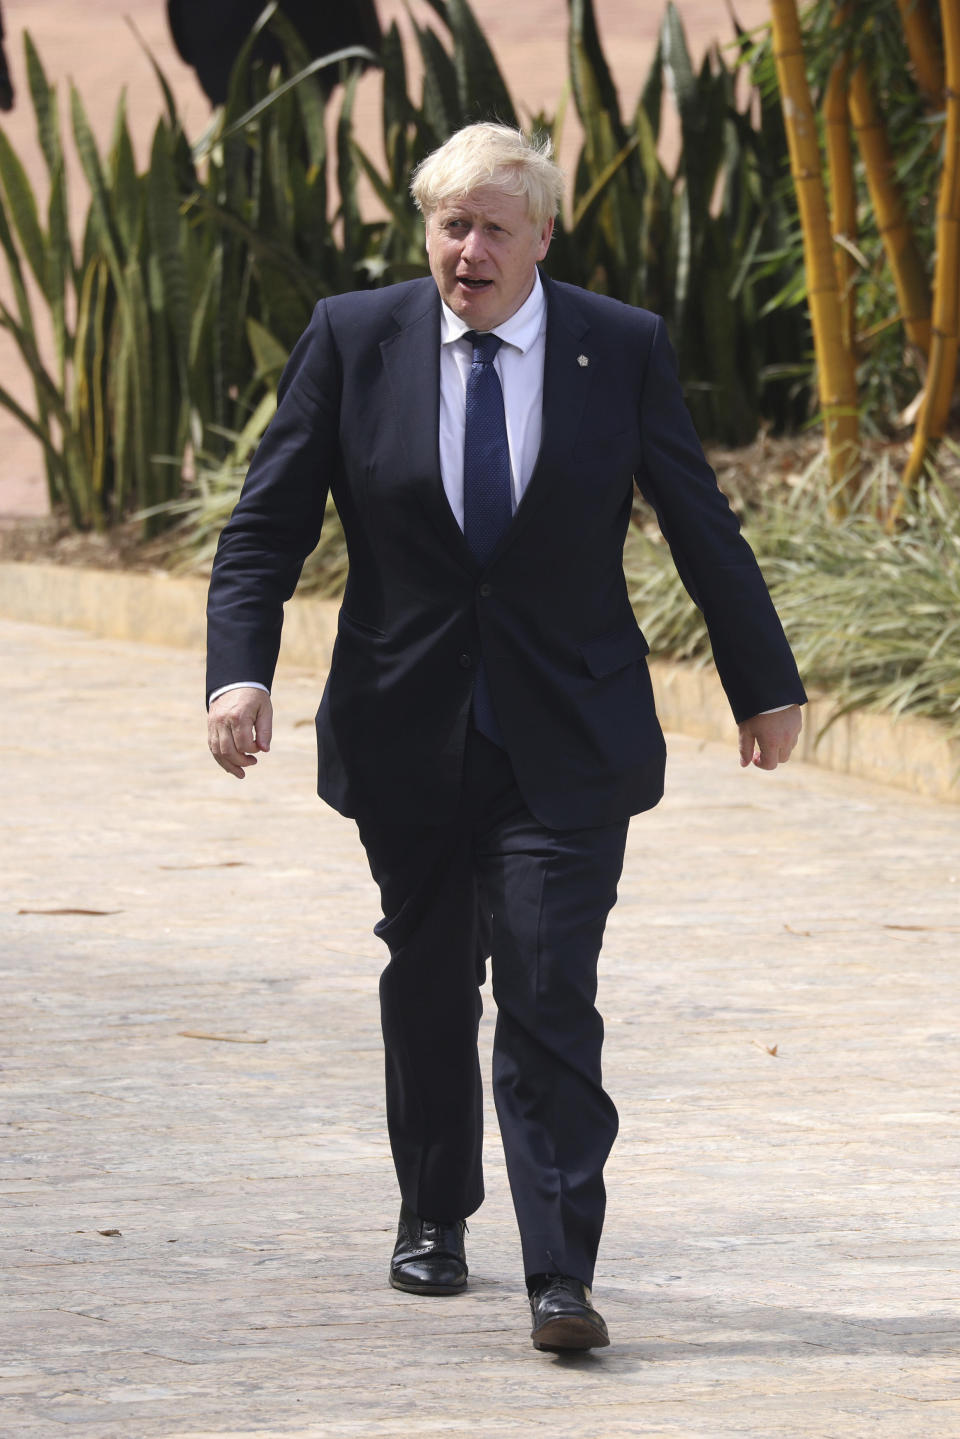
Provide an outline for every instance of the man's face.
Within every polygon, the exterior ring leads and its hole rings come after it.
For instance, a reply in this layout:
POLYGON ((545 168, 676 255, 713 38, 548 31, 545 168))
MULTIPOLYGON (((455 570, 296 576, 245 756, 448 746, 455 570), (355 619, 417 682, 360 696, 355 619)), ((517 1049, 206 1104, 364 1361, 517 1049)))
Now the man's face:
POLYGON ((426 244, 431 271, 444 303, 475 330, 492 330, 515 313, 529 296, 533 285, 536 264, 545 257, 554 230, 552 217, 539 229, 531 222, 526 197, 509 195, 493 184, 477 188, 466 196, 442 202, 426 221, 426 244))

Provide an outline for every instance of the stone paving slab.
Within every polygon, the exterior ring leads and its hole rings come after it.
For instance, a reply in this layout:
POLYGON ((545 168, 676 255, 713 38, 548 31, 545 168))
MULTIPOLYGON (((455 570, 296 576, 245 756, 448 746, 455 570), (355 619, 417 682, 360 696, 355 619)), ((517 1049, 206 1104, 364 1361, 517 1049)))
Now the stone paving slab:
POLYGON ((621 1112, 621 1135, 608 1168, 610 1207, 595 1293, 615 1341, 604 1353, 555 1359, 529 1347, 517 1238, 491 1112, 487 1203, 470 1224, 471 1290, 447 1302, 395 1294, 384 1283, 397 1202, 384 1125, 376 987, 384 956, 371 931, 378 905, 353 828, 313 796, 315 676, 281 669, 275 751, 240 785, 218 772, 204 749, 200 655, 21 624, 0 623, 7 731, 0 795, 0 962, 5 1019, 2 1053, 0 1429, 13 1439, 82 1434, 98 1439, 299 1439, 462 1435, 955 1437, 960 1431, 960 1327, 957 1180, 960 1055, 960 811, 799 764, 772 775, 740 772, 732 747, 674 737, 667 800, 632 826, 620 903, 607 930, 600 1002, 609 1020, 605 1078, 621 1112))

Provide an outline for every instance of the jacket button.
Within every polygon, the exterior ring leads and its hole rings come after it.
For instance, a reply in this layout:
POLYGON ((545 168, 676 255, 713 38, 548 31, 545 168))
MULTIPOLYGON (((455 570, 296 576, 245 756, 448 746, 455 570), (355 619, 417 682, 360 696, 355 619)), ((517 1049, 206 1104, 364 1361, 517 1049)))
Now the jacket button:
POLYGON ((471 655, 465 652, 460 654, 458 662, 460 667, 463 669, 467 669, 471 668, 473 663, 471 655))
POLYGON ((492 586, 488 583, 484 582, 479 586, 478 593, 480 597, 485 598, 489 597, 492 593, 492 586))

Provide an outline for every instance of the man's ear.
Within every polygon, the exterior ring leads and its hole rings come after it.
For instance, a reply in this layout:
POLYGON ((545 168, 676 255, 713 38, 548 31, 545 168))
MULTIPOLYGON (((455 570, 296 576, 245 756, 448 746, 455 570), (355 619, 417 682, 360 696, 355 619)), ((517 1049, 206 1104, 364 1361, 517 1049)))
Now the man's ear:
POLYGON ((555 220, 551 216, 545 224, 541 233, 537 260, 542 261, 546 255, 553 236, 555 225, 555 220))

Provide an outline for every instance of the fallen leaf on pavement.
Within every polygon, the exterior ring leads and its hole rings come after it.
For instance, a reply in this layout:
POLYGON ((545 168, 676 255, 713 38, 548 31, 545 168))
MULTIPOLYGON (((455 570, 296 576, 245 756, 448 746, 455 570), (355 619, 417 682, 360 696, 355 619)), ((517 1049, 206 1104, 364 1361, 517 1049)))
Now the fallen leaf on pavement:
POLYGON ((243 1037, 222 1035, 196 1031, 179 1031, 179 1036, 195 1039, 244 1044, 264 1044, 268 1042, 266 1038, 243 1037))
POLYGON ((64 915, 101 916, 119 914, 122 910, 108 910, 64 907, 62 908, 21 908, 16 912, 21 915, 64 915))
POLYGON ((198 863, 193 864, 171 865, 162 864, 157 867, 161 870, 172 871, 183 871, 222 868, 245 867, 250 862, 232 860, 234 861, 198 863))

